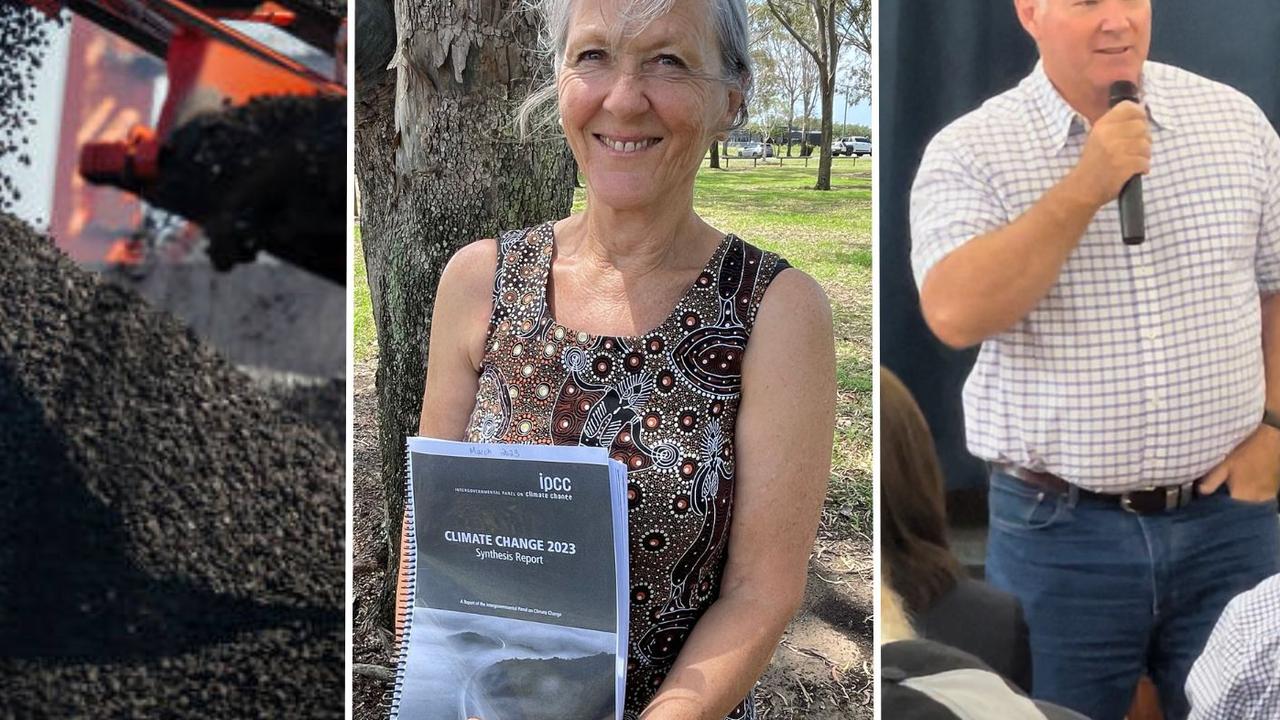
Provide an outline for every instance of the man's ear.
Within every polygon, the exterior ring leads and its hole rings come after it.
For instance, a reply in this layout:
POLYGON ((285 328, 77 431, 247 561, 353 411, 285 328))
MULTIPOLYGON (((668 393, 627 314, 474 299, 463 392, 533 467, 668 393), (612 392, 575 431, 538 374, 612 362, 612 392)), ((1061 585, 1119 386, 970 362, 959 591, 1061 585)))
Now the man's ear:
POLYGON ((1040 0, 1014 0, 1015 11, 1022 26, 1032 39, 1038 42, 1042 11, 1040 7, 1040 0))

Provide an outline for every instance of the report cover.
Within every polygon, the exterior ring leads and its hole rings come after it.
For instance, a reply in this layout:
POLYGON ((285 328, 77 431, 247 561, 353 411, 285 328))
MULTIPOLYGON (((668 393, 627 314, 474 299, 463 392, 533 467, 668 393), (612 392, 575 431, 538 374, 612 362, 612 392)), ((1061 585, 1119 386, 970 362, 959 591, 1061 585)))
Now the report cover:
POLYGON ((623 704, 628 624, 627 581, 626 469, 602 448, 458 443, 411 437, 408 442, 409 485, 406 519, 409 542, 405 562, 411 580, 401 655, 390 717, 406 720, 565 720, 621 720, 623 704))

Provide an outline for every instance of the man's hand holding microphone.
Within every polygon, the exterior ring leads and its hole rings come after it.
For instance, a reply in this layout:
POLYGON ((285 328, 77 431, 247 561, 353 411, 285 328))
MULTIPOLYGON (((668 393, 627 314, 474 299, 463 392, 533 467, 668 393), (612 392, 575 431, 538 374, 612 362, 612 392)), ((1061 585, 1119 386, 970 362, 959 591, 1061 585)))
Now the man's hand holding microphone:
POLYGON ((1113 107, 1093 125, 1078 164, 1064 180, 1075 196, 1092 206, 1095 212, 1113 199, 1120 197, 1123 235, 1127 244, 1141 243, 1144 235, 1140 176, 1150 172, 1152 147, 1148 117, 1145 109, 1136 101, 1136 88, 1129 82, 1116 82, 1112 88, 1113 107))

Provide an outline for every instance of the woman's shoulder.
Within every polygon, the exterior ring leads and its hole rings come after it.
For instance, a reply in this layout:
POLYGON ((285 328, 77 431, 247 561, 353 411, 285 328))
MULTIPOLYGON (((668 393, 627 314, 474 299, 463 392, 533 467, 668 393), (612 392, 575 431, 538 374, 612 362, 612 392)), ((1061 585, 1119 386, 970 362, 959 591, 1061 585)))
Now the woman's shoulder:
MULTIPOLYGON (((777 274, 765 290, 754 313, 748 350, 744 357, 744 385, 751 381, 747 377, 768 378, 780 372, 828 379, 835 384, 834 333, 831 305, 821 285, 808 274, 789 266, 777 274)), ((818 390, 821 384, 814 384, 813 389, 818 390)), ((834 398, 834 386, 830 391, 834 398)))
MULTIPOLYGON (((708 224, 710 231, 727 240, 729 250, 726 255, 736 257, 739 262, 734 264, 732 272, 737 275, 742 262, 753 259, 760 264, 760 274, 755 276, 755 290, 760 303, 760 311, 784 317, 789 313, 799 312, 810 318, 819 319, 824 315, 830 316, 830 304, 822 286, 807 273, 793 266, 779 254, 751 242, 733 233, 723 233, 708 224)), ((725 262, 730 258, 721 259, 723 273, 725 262)))
POLYGON ((756 326, 758 330, 777 325, 783 327, 792 323, 807 325, 814 329, 831 331, 832 313, 830 302, 823 288, 810 274, 787 264, 779 270, 768 286, 761 300, 756 326))
POLYGON ((1019 602, 1016 597, 985 582, 965 576, 957 584, 954 592, 958 595, 969 599, 973 602, 1001 608, 1013 609, 1019 606, 1019 602))
POLYGON ((994 615, 1007 616, 1017 615, 1021 606, 1016 597, 979 580, 961 576, 950 590, 937 600, 929 610, 930 614, 949 616, 960 615, 966 617, 985 615, 989 617, 994 615))

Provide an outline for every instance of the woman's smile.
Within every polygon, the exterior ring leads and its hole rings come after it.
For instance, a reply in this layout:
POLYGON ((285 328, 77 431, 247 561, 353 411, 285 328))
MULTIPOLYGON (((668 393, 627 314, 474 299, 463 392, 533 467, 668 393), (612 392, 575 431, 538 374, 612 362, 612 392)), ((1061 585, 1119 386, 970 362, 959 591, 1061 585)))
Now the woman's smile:
POLYGON ((630 136, 594 134, 595 138, 606 148, 616 155, 635 155, 651 148, 661 142, 662 138, 658 137, 630 136))

